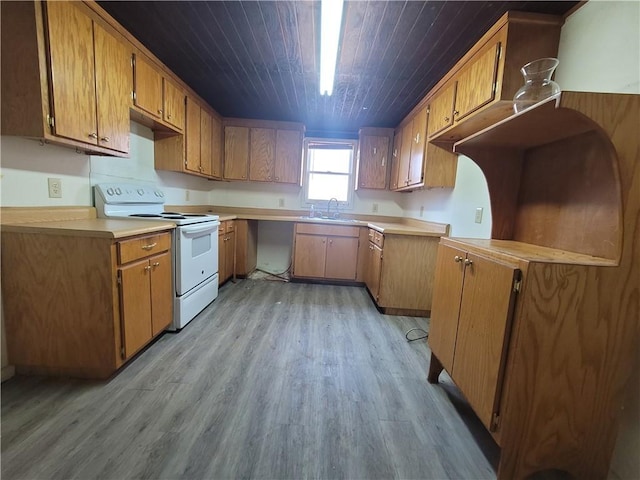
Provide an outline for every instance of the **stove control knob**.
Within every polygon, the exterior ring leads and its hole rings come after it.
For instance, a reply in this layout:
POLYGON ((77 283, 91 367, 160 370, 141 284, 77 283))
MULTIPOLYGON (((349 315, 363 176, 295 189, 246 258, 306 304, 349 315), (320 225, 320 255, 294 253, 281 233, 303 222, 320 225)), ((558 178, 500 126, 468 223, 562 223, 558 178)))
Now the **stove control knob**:
POLYGON ((114 195, 114 189, 112 188, 108 188, 106 191, 107 195, 111 196, 114 195))
POLYGON ((140 196, 144 195, 144 190, 142 189, 138 189, 137 192, 140 196))
POLYGON ((115 188, 115 194, 117 195, 121 195, 122 192, 120 188, 115 188))

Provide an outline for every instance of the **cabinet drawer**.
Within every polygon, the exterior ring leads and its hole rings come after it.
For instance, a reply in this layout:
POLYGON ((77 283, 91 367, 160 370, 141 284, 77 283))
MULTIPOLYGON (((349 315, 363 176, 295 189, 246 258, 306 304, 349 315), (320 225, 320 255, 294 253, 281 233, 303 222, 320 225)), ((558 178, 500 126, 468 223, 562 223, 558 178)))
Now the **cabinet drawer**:
POLYGON ((123 264, 171 249, 171 233, 163 233, 156 235, 133 238, 129 240, 125 240, 118 242, 118 259, 120 264, 123 264))
POLYGON ((321 235, 346 236, 347 237, 359 237, 359 227, 331 225, 325 225, 305 223, 296 223, 296 233, 301 233, 321 235))
POLYGON ((235 221, 226 221, 225 224, 225 233, 229 233, 235 231, 235 221))
POLYGON ((381 248, 383 247, 384 241, 384 235, 380 232, 376 230, 372 229, 369 229, 369 235, 368 233, 369 241, 381 248))

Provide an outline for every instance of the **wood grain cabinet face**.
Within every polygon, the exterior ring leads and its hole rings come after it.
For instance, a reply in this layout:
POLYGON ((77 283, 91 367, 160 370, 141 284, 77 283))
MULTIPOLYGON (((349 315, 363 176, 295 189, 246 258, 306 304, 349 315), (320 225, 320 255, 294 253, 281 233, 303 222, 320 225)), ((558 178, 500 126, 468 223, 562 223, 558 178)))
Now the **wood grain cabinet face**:
POLYGON ((455 105, 453 113, 453 117, 456 122, 461 120, 471 113, 483 106, 495 100, 497 74, 501 43, 497 42, 492 45, 479 55, 478 58, 465 68, 460 74, 457 81, 457 87, 455 97, 455 105))
POLYGON ((234 126, 226 125, 224 129, 224 178, 228 180, 247 180, 248 174, 249 150, 249 133, 250 129, 248 127, 234 126))
POLYGON ((223 175, 223 129, 221 120, 215 116, 211 116, 211 123, 212 121, 211 130, 211 176, 217 179, 221 179, 223 175))
POLYGON ((453 115, 457 83, 454 81, 433 97, 430 103, 430 108, 428 130, 428 136, 431 137, 453 124, 453 115))
POLYGON ((496 428, 492 417, 498 413, 516 293, 515 284, 521 271, 515 266, 509 265, 478 255, 448 247, 442 246, 438 256, 436 284, 431 319, 429 342, 431 348, 463 393, 487 429, 493 432, 496 428))
POLYGON ((303 136, 301 130, 291 130, 277 129, 276 138, 275 173, 274 181, 280 183, 297 184, 301 183, 302 152, 303 148, 302 144, 303 140, 303 136))
POLYGON ((205 175, 212 176, 212 159, 213 151, 212 153, 213 141, 213 119, 211 114, 203 108, 201 108, 200 123, 200 172, 205 175))
POLYGON ((151 62, 141 55, 134 55, 134 105, 154 118, 162 119, 164 114, 163 107, 163 79, 161 73, 155 68, 151 62))
POLYGON ((276 130, 269 128, 250 128, 249 174, 249 180, 270 182, 274 180, 275 170, 276 130))
POLYGON ((314 224, 296 224, 295 231, 292 276, 299 277, 344 280, 356 280, 359 243, 359 227, 326 226, 314 224))
POLYGON ((235 275, 235 249, 236 243, 235 222, 232 220, 220 222, 218 233, 219 248, 218 255, 218 281, 220 285, 235 275))
POLYGON ((202 125, 201 118, 201 106, 191 98, 187 96, 186 107, 185 156, 185 169, 191 172, 201 173, 201 129, 202 125))
POLYGON ((394 190, 398 189, 401 181, 400 176, 400 158, 402 147, 402 131, 400 131, 395 133, 393 141, 393 146, 391 156, 392 165, 391 169, 390 180, 390 190, 394 190))
POLYGON ((181 131, 184 129, 185 107, 185 94, 181 88, 168 78, 164 77, 163 80, 163 120, 181 131))
POLYGON ((391 131, 386 135, 378 135, 363 133, 364 128, 360 133, 359 144, 358 173, 357 186, 363 189, 386 189, 390 158, 391 131))
POLYGON ((172 271, 170 250, 153 256, 143 253, 132 255, 121 253, 127 252, 138 244, 156 247, 161 250, 170 243, 169 233, 156 237, 141 237, 142 243, 136 239, 119 242, 119 248, 122 265, 118 268, 118 276, 123 344, 122 359, 130 358, 154 337, 170 325, 173 315, 172 271), (128 262, 129 258, 134 259, 133 262, 128 262))
POLYGON ((423 167, 425 159, 425 151, 427 127, 427 109, 425 108, 414 117, 412 124, 412 132, 413 140, 411 144, 411 149, 408 176, 408 186, 419 184, 422 181, 423 167))
POLYGON ((51 2, 46 5, 49 48, 52 114, 54 119, 53 127, 55 135, 125 153, 129 152, 129 99, 131 80, 129 52, 126 46, 95 23, 70 2, 51 2))

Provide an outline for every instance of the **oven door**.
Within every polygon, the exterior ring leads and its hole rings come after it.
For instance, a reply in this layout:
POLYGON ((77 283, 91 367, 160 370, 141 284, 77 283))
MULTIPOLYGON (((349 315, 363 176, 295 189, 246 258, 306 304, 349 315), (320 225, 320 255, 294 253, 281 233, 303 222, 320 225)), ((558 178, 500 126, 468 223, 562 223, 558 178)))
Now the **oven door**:
POLYGON ((186 293, 196 286, 214 275, 218 270, 218 240, 217 233, 219 224, 218 220, 190 225, 176 227, 175 268, 175 280, 176 294, 180 296, 186 293))

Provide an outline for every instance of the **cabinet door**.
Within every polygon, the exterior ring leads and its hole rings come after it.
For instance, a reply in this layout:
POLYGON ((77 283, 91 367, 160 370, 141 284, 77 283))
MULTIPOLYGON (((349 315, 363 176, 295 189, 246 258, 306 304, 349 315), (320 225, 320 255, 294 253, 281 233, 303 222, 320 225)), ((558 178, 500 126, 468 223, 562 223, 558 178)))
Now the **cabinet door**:
POLYGON ((120 300, 122 329, 125 358, 129 358, 152 339, 151 306, 151 296, 150 281, 151 269, 148 259, 125 266, 119 269, 120 281, 120 300))
POLYGON ((251 128, 250 133, 249 170, 249 179, 253 181, 272 181, 275 176, 275 158, 276 130, 268 128, 251 128))
POLYGON ((356 237, 327 237, 327 245, 324 278, 351 280, 355 280, 357 271, 358 247, 359 239, 356 237))
POLYGON ((134 66, 134 86, 135 90, 134 105, 156 118, 162 118, 163 114, 162 79, 162 75, 155 68, 152 64, 141 55, 136 55, 134 66))
POLYGON ((456 340, 464 274, 465 274, 463 261, 466 257, 466 252, 444 245, 439 245, 436 263, 435 276, 428 343, 433 353, 449 373, 453 371, 454 355, 456 344, 456 340))
POLYGON ((322 236, 300 234, 296 234, 295 239, 294 268, 294 272, 295 276, 304 277, 324 278, 325 274, 326 248, 326 237, 322 236))
POLYGON ((227 279, 226 264, 226 249, 225 251, 226 244, 224 230, 224 222, 221 222, 221 226, 219 227, 218 242, 218 266, 219 284, 221 284, 227 279))
POLYGON ((465 273, 453 367, 451 374, 452 378, 464 394, 480 419, 489 430, 493 430, 492 415, 498 409, 514 304, 515 302, 514 281, 519 271, 513 266, 504 264, 469 253, 467 257, 470 264, 465 267, 465 273))
POLYGON ((396 132, 393 142, 393 146, 391 158, 392 164, 390 177, 390 190, 394 190, 399 188, 400 182, 400 156, 402 141, 402 132, 396 132))
POLYGON ((186 155, 185 166, 187 170, 199 173, 201 172, 201 106, 189 97, 187 97, 186 108, 186 124, 185 129, 186 155))
POLYGON ((233 277, 235 270, 235 232, 230 232, 225 235, 225 273, 227 278, 233 277))
POLYGON ((225 126, 224 131, 224 178, 231 180, 247 180, 248 163, 249 155, 249 128, 245 127, 229 126, 225 126))
POLYGON ((129 110, 132 85, 131 53, 124 43, 120 42, 96 23, 94 23, 95 68, 96 82, 98 143, 100 146, 126 153, 129 153, 130 125, 130 115, 129 110))
POLYGON ((163 80, 163 96, 164 102, 163 117, 165 121, 180 130, 184 130, 185 108, 185 96, 183 91, 172 81, 165 77, 163 80))
POLYGON ((408 185, 414 185, 420 183, 422 180, 424 158, 426 141, 427 121, 427 109, 425 108, 415 116, 412 123, 413 125, 413 136, 414 140, 411 146, 411 155, 409 167, 408 185))
POLYGON ((411 149, 414 141, 413 132, 413 127, 412 122, 410 122, 404 126, 402 130, 402 135, 399 166, 398 179, 398 188, 406 187, 409 182, 409 168, 411 157, 411 149))
POLYGON ((213 116, 211 118, 212 125, 211 132, 212 137, 211 146, 211 175, 215 178, 222 178, 223 173, 222 166, 223 152, 222 141, 223 131, 221 122, 217 117, 213 116))
POLYGON ((303 149, 302 144, 302 132, 298 130, 281 130, 277 130, 275 164, 275 181, 281 183, 300 184, 301 178, 302 154, 303 149))
POLYGON ((376 189, 385 189, 388 163, 389 143, 388 137, 369 135, 363 135, 360 141, 360 154, 358 176, 358 185, 361 188, 376 189))
POLYGON ((454 117, 456 121, 463 119, 464 117, 490 102, 494 100, 500 48, 500 43, 496 43, 492 47, 488 49, 462 71, 458 79, 458 83, 455 102, 454 117))
POLYGON ((368 265, 369 269, 368 276, 368 287, 371 294, 376 301, 379 299, 380 283, 382 267, 382 249, 370 242, 369 247, 369 261, 368 265))
POLYGON ((55 134, 61 136, 86 143, 98 145, 98 134, 96 122, 96 92, 94 64, 93 30, 92 21, 70 2, 46 2, 49 37, 49 42, 53 115, 55 119, 55 134))
POLYGON ((438 133, 453 124, 453 114, 457 83, 453 82, 431 99, 430 108, 428 130, 428 136, 430 137, 438 133))
POLYGON ((173 307, 172 274, 171 255, 169 251, 149 259, 151 267, 151 313, 152 335, 154 336, 166 329, 171 324, 173 316, 173 307))
POLYGON ((212 175, 212 115, 204 109, 201 109, 200 122, 200 161, 201 173, 210 176, 212 175))

